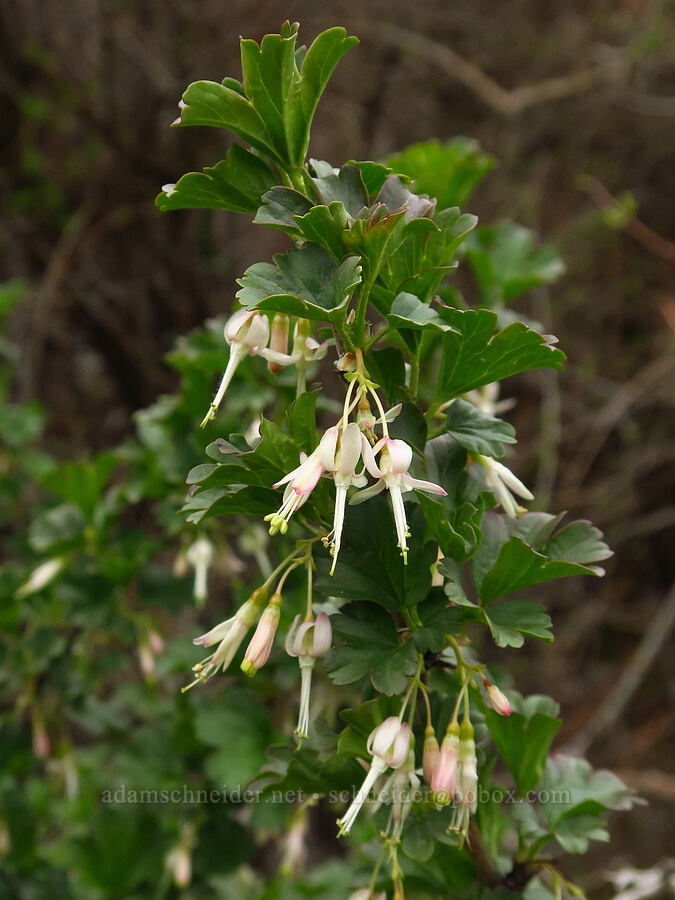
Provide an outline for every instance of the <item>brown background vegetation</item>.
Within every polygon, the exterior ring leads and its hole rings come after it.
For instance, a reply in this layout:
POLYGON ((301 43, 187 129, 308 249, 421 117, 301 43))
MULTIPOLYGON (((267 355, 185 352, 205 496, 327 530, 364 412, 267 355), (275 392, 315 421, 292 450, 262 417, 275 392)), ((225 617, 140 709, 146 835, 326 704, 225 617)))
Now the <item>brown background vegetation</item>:
POLYGON ((152 202, 161 185, 223 157, 228 137, 205 129, 169 130, 181 92, 191 80, 239 74, 237 35, 256 37, 298 18, 305 42, 325 25, 344 24, 363 41, 340 66, 317 114, 311 154, 339 163, 351 158, 377 158, 421 139, 474 136, 500 163, 469 204, 485 223, 510 217, 540 231, 565 258, 568 273, 554 288, 537 290, 517 307, 556 333, 570 360, 563 376, 532 373, 510 387, 520 402, 512 417, 521 438, 518 465, 542 506, 595 520, 617 553, 603 582, 569 581, 550 588, 547 598, 558 634, 553 648, 528 645, 511 660, 523 688, 557 695, 566 721, 558 744, 587 751, 594 764, 615 767, 648 798, 650 806, 614 821, 616 843, 579 865, 586 873, 622 858, 647 866, 666 856, 675 795, 675 777, 667 771, 675 708, 669 633, 675 614, 671 567, 675 518, 671 417, 674 244, 675 58, 672 7, 658 0, 562 2, 474 0, 472 4, 381 2, 245 2, 241 0, 70 0, 0 3, 0 204, 0 277, 26 277, 30 290, 12 325, 23 353, 15 395, 38 398, 49 409, 48 447, 65 458, 116 444, 131 430, 131 413, 175 385, 161 358, 177 335, 230 308, 235 278, 251 262, 268 257, 279 241, 236 216, 199 211, 159 215, 152 202), (605 225, 601 208, 611 201, 606 194, 633 193, 639 217, 620 232, 605 225), (418 36, 409 46, 403 28, 418 36))

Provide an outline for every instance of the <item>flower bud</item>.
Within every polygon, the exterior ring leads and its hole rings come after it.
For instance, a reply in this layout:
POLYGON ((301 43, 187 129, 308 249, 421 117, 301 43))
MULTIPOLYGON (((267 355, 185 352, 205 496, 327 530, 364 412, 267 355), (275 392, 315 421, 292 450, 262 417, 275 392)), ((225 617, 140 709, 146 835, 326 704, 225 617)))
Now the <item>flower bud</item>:
POLYGON ((280 594, 275 594, 262 614, 255 632, 247 648, 241 668, 244 673, 252 677, 268 660, 276 633, 279 622, 282 599, 280 594))
POLYGON ((475 753, 474 730, 472 724, 466 719, 461 725, 460 734, 457 788, 460 803, 472 812, 475 812, 477 804, 477 788, 478 784, 476 752, 475 753))
POLYGON ((426 782, 430 787, 433 774, 438 764, 440 751, 438 743, 433 726, 429 725, 425 731, 425 737, 423 747, 423 775, 426 782))
POLYGON ((393 769, 399 768, 406 759, 410 745, 410 730, 407 723, 402 723, 400 717, 390 716, 372 731, 367 742, 368 753, 380 759, 393 769))
MULTIPOLYGON (((278 313, 273 317, 270 342, 269 346, 272 351, 280 353, 287 354, 288 350, 289 323, 290 321, 288 316, 282 313, 278 313)), ((271 373, 276 374, 283 370, 283 366, 277 362, 270 360, 268 362, 268 368, 271 373)))
POLYGON ((445 805, 452 800, 455 789, 460 741, 460 728, 456 722, 452 722, 449 726, 440 748, 438 764, 434 770, 430 784, 435 800, 438 804, 445 805))
POLYGON ((32 594, 40 591, 54 580, 64 567, 66 561, 63 557, 50 559, 39 565, 34 569, 26 582, 17 589, 16 594, 16 599, 22 599, 32 594))
POLYGON ((493 683, 484 680, 484 683, 489 701, 495 711, 503 716, 510 716, 512 711, 511 705, 508 699, 502 691, 493 683))

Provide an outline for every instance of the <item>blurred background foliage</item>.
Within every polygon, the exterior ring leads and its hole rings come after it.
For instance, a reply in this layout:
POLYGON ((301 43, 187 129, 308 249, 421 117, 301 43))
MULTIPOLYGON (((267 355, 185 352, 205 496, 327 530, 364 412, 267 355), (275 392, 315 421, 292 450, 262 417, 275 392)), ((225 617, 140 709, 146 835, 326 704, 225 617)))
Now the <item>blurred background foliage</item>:
MULTIPOLYGON (((176 337, 230 311, 237 274, 285 245, 282 237, 229 214, 202 210, 161 215, 153 204, 160 185, 223 158, 224 138, 210 129, 170 130, 178 99, 188 82, 239 74, 238 34, 258 38, 288 18, 300 20, 303 41, 330 24, 343 24, 362 41, 331 81, 316 115, 311 154, 334 161, 385 158, 419 141, 465 135, 482 145, 485 175, 466 208, 488 224, 511 218, 539 232, 564 260, 567 274, 553 285, 538 284, 515 308, 557 334, 569 360, 565 373, 529 372, 509 385, 519 404, 509 415, 519 434, 518 471, 535 490, 538 506, 594 518, 616 552, 603 582, 576 580, 541 590, 557 627, 555 644, 502 654, 521 689, 556 695, 565 721, 557 745, 587 753, 594 766, 611 766, 650 803, 614 823, 612 844, 572 863, 569 874, 605 897, 606 871, 624 863, 653 867, 668 854, 675 785, 668 761, 675 704, 668 634, 675 618, 671 563, 675 520, 672 427, 675 229, 675 30, 672 4, 653 0, 438 4, 276 2, 25 0, 0 6, 0 299, 2 371, 0 375, 0 535, 10 563, 0 574, 2 628, 22 636, 4 648, 0 849, 0 897, 149 897, 172 891, 165 860, 172 848, 194 847, 194 868, 210 881, 183 896, 260 896, 254 872, 275 871, 281 850, 250 842, 248 828, 291 828, 288 812, 268 806, 226 816, 223 805, 103 805, 100 792, 117 787, 221 786, 225 771, 248 779, 262 762, 255 754, 291 724, 257 715, 276 683, 289 686, 292 672, 283 662, 234 694, 222 682, 189 699, 177 693, 174 674, 195 661, 188 640, 199 614, 191 609, 189 577, 171 574, 186 471, 202 459, 205 442, 193 428, 223 359, 217 324, 175 345, 176 337), (51 592, 14 599, 28 565, 78 552, 86 562, 51 592), (142 662, 157 627, 164 634, 165 650, 142 662)), ((244 560, 222 550, 210 600, 216 620, 226 591, 240 600, 245 574, 259 565, 254 534, 244 560)), ((475 302, 498 306, 510 289, 479 262, 484 248, 475 245, 473 266, 461 266, 455 283, 475 302)), ((308 878, 299 896, 344 897, 350 882, 333 861, 308 878)), ((234 430, 256 413, 243 383, 227 405, 234 430)), ((326 859, 333 822, 318 817, 312 834, 313 863, 326 859)), ((272 883, 267 897, 297 896, 272 883)))

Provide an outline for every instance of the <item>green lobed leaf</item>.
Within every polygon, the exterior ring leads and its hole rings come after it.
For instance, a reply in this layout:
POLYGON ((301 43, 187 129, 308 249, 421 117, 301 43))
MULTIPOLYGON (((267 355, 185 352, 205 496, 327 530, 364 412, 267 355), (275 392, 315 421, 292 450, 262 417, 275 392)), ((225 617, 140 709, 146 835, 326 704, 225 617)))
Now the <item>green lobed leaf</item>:
POLYGON ((401 643, 391 615, 377 605, 370 603, 351 603, 342 607, 340 614, 331 617, 334 640, 334 645, 326 659, 326 670, 335 684, 351 684, 368 675, 376 691, 388 695, 397 695, 404 691, 407 684, 407 677, 415 674, 417 661, 417 649, 412 641, 401 643))
POLYGON ((340 316, 349 301, 352 292, 361 280, 361 268, 358 257, 351 256, 338 265, 326 250, 314 244, 309 243, 274 257, 275 265, 267 263, 257 263, 248 268, 242 278, 237 280, 241 287, 236 296, 244 306, 272 312, 282 312, 315 320, 327 321, 340 316))
POLYGON ((348 38, 344 29, 339 27, 329 29, 319 34, 305 54, 296 55, 297 27, 286 25, 278 35, 267 34, 259 45, 253 40, 241 40, 242 84, 229 77, 220 84, 203 80, 190 85, 182 97, 185 105, 180 117, 180 125, 207 125, 226 128, 287 170, 296 171, 303 165, 307 151, 310 127, 318 101, 332 72, 342 56, 356 42, 356 38, 348 38))
POLYGON ((320 198, 324 205, 328 206, 334 202, 340 202, 352 222, 368 204, 368 194, 364 184, 360 168, 356 165, 348 164, 343 166, 336 172, 328 162, 315 160, 309 160, 316 174, 313 180, 320 198))
POLYGON ((444 307, 439 311, 445 321, 452 325, 459 334, 453 331, 443 335, 443 351, 437 383, 437 396, 445 400, 486 384, 497 381, 526 370, 537 368, 561 368, 566 357, 563 353, 546 342, 546 338, 519 322, 514 323, 495 334, 497 315, 489 310, 458 310, 444 307))
MULTIPOLYGON (((552 537, 544 538, 541 528, 547 514, 526 514, 517 520, 508 520, 490 513, 485 519, 483 526, 483 544, 473 560, 474 579, 482 601, 488 603, 497 598, 545 581, 573 575, 589 574, 599 576, 605 571, 593 563, 609 557, 613 554, 601 539, 601 532, 585 521, 580 520, 563 527, 552 537)), ((548 520, 560 521, 551 515, 548 520)))
POLYGON ((284 186, 274 186, 262 196, 253 223, 267 225, 277 228, 294 237, 298 237, 301 233, 296 220, 296 216, 303 216, 312 209, 312 203, 305 195, 294 189, 284 186))
POLYGON ((316 404, 319 393, 318 389, 311 392, 304 392, 299 395, 288 411, 288 427, 291 438, 300 449, 308 454, 312 453, 317 446, 316 419, 316 404))
POLYGON ((503 456, 505 452, 504 444, 512 444, 516 442, 515 429, 509 424, 481 410, 472 403, 458 398, 452 402, 446 417, 445 428, 455 441, 471 453, 498 458, 503 456))
POLYGON ((428 304, 421 301, 413 294, 402 292, 395 297, 388 315, 387 319, 391 325, 397 328, 404 328, 418 330, 431 330, 435 332, 440 332, 456 330, 447 322, 428 304))
POLYGON ((156 204, 161 211, 191 208, 209 208, 254 214, 261 203, 262 196, 276 184, 276 176, 270 167, 259 157, 234 143, 224 159, 200 173, 193 172, 183 175, 175 185, 166 186, 156 199, 156 204))

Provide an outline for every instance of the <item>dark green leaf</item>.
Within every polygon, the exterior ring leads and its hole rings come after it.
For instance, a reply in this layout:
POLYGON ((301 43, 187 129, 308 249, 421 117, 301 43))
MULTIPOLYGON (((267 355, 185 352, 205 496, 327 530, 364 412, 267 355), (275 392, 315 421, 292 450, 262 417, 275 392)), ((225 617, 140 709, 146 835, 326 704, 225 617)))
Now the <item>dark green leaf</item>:
POLYGON ((371 376, 384 392, 389 404, 393 404, 402 396, 405 382, 405 362, 400 351, 391 347, 386 347, 381 349, 371 350, 365 355, 365 360, 368 371, 371 376))
POLYGON ((525 793, 536 788, 542 777, 549 749, 562 721, 538 711, 529 719, 524 715, 514 711, 508 718, 488 709, 485 714, 486 722, 491 736, 500 755, 509 769, 521 794, 525 793))
POLYGON ((503 456, 505 452, 504 444, 512 444, 516 442, 515 429, 509 424, 481 410, 472 403, 457 398, 453 401, 446 418, 446 430, 458 443, 471 453, 484 455, 498 458, 503 456))
POLYGON ((250 267, 238 282, 242 286, 236 295, 244 306, 325 321, 339 316, 349 301, 352 291, 361 281, 361 268, 357 257, 349 257, 338 266, 326 250, 313 244, 305 244, 301 248, 275 255, 275 266, 268 263, 257 263, 250 267))
POLYGON ((440 311, 444 319, 461 334, 450 332, 443 335, 443 352, 437 386, 437 396, 447 399, 481 386, 533 368, 562 368, 565 357, 561 351, 549 345, 543 336, 527 328, 524 324, 516 322, 494 335, 497 316, 489 310, 459 310, 443 307, 440 311))
POLYGON ((319 390, 311 392, 302 392, 290 408, 288 414, 288 426, 291 437, 297 446, 309 455, 317 447, 316 422, 316 404, 319 390))
POLYGON ((294 237, 300 236, 300 232, 295 217, 305 215, 312 207, 311 201, 303 194, 296 190, 283 186, 276 186, 263 195, 254 220, 256 224, 268 225, 279 229, 294 237))
POLYGON ((407 683, 406 677, 415 674, 418 655, 413 641, 400 643, 397 631, 390 614, 377 605, 369 603, 352 603, 343 607, 340 614, 331 617, 335 644, 326 659, 326 670, 335 684, 349 684, 369 675, 375 690, 386 695, 396 695, 404 691, 407 683))
POLYGON ((312 165, 317 173, 313 180, 323 204, 328 206, 334 202, 340 202, 351 219, 355 219, 368 202, 368 195, 358 166, 346 164, 336 174, 330 165, 316 160, 311 160, 312 165))
POLYGON ((376 497, 361 505, 347 508, 343 536, 343 544, 334 575, 328 575, 330 563, 327 557, 318 557, 317 562, 319 573, 316 588, 331 596, 357 600, 372 600, 387 609, 396 610, 417 604, 426 597, 431 583, 431 566, 436 559, 437 548, 434 542, 424 542, 424 522, 419 509, 409 503, 406 507, 411 535, 409 540, 408 565, 404 565, 397 543, 391 507, 387 497, 376 497))
POLYGON ((235 144, 228 151, 226 158, 211 168, 206 168, 203 173, 190 173, 183 175, 175 185, 166 186, 156 199, 157 206, 163 211, 190 208, 212 208, 252 214, 258 209, 262 195, 276 183, 276 176, 270 167, 257 156, 235 144))
POLYGON ((305 215, 295 217, 297 228, 302 237, 323 247, 330 252, 338 262, 347 254, 343 242, 343 233, 348 227, 347 213, 342 203, 338 201, 332 201, 329 206, 315 206, 305 215))
POLYGON ((547 541, 539 538, 543 514, 526 514, 517 520, 507 520, 492 514, 486 517, 483 529, 484 536, 483 543, 473 562, 474 579, 483 602, 488 603, 497 598, 544 581, 580 574, 602 575, 605 571, 592 563, 611 556, 611 551, 601 540, 601 532, 585 521, 572 522, 547 541), (533 547, 522 535, 536 542, 533 547), (535 516, 533 524, 529 516, 535 516))

